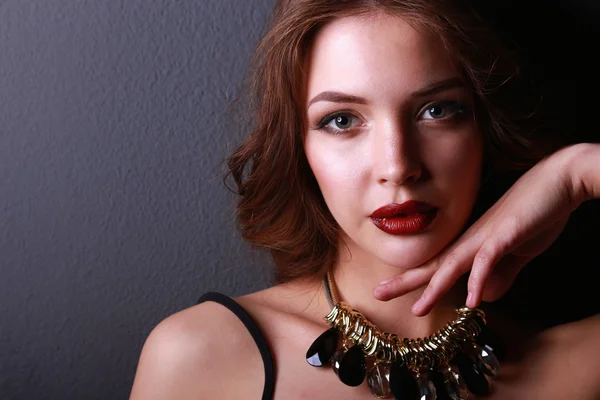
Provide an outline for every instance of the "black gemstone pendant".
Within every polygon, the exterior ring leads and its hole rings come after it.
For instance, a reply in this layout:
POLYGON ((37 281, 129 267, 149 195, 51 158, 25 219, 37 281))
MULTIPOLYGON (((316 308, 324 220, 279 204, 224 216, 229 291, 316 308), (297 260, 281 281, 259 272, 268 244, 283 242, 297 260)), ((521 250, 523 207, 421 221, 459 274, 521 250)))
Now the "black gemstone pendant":
POLYGON ((362 349, 359 345, 354 345, 338 359, 333 360, 334 363, 333 370, 337 373, 340 380, 345 384, 349 386, 359 386, 364 381, 366 374, 366 363, 364 354, 362 349))
POLYGON ((486 346, 480 346, 473 343, 472 358, 479 369, 487 375, 491 377, 495 377, 500 369, 500 365, 492 350, 486 346))
POLYGON ((433 383, 436 389, 436 400, 453 400, 447 392, 445 385, 445 379, 442 373, 437 370, 438 369, 429 370, 428 377, 433 383))
POLYGON ((463 353, 458 353, 453 361, 456 365, 466 384, 470 392, 478 396, 483 396, 489 394, 489 384, 482 370, 478 368, 475 362, 463 353))
POLYGON ((399 362, 393 362, 390 372, 390 388, 395 400, 418 400, 420 391, 418 385, 414 378, 413 374, 404 366, 399 362))
POLYGON ((480 333, 476 339, 476 343, 492 351, 496 358, 501 362, 505 360, 506 352, 501 340, 500 340, 498 336, 493 333, 490 329, 485 326, 483 326, 480 333))
POLYGON ((339 332, 333 328, 326 331, 315 340, 308 350, 306 355, 306 359, 309 364, 316 367, 320 367, 328 364, 334 353, 335 353, 340 336, 339 332))

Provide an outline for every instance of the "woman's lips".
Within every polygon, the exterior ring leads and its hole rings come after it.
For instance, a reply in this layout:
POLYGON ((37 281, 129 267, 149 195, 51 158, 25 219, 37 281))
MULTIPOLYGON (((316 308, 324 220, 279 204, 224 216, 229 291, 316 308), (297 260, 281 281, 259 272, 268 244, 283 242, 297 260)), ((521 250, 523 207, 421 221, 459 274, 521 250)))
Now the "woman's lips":
POLYGON ((372 213, 371 218, 376 226, 383 231, 392 235, 415 234, 427 228, 434 220, 438 210, 439 209, 427 203, 415 201, 408 201, 401 204, 393 203, 383 206, 372 213))

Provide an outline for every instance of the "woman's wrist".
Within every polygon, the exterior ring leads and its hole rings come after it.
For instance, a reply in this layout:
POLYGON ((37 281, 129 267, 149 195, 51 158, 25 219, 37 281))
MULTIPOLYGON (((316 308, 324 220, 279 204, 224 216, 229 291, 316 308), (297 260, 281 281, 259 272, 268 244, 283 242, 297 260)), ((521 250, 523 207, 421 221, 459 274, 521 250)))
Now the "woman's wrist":
POLYGON ((575 202, 574 206, 577 207, 585 201, 597 198, 600 198, 600 144, 590 143, 579 143, 561 150, 565 161, 564 170, 569 179, 569 189, 571 192, 571 197, 575 202))

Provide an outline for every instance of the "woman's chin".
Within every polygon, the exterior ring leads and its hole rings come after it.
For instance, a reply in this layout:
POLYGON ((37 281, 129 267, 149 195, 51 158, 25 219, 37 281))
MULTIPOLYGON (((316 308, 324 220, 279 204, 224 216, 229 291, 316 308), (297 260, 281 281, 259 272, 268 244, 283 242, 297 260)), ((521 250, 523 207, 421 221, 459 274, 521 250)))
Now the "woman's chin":
POLYGON ((386 248, 380 249, 373 255, 384 264, 399 270, 399 272, 419 267, 431 260, 437 255, 439 254, 444 247, 443 245, 437 245, 432 244, 428 245, 422 245, 406 247, 400 246, 395 246, 392 248, 386 248))
POLYGON ((382 264, 383 267, 387 266, 399 270, 398 273, 421 266, 431 260, 441 252, 451 240, 453 235, 438 230, 421 235, 409 236, 398 236, 386 235, 383 237, 373 235, 360 241, 345 237, 343 241, 344 245, 339 248, 350 250, 342 260, 375 266, 374 264, 382 264))
POLYGON ((386 257, 387 258, 379 257, 379 260, 385 265, 397 269, 399 273, 422 266, 433 257, 426 256, 420 257, 416 257, 412 256, 408 257, 404 256, 404 259, 400 261, 396 258, 392 258, 386 257))

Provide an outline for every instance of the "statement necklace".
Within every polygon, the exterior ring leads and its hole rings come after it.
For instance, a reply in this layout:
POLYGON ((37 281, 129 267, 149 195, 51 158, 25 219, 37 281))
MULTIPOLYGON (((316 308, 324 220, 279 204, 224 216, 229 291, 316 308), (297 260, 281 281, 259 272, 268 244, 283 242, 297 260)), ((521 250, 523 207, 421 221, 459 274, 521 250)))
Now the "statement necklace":
POLYGON ((486 375, 494 377, 499 369, 499 363, 494 353, 499 347, 495 339, 487 329, 485 315, 482 310, 462 307, 456 309, 457 317, 443 328, 428 337, 414 339, 402 338, 393 333, 383 332, 359 312, 340 300, 332 275, 328 271, 323 280, 323 289, 332 311, 324 318, 331 327, 317 338, 307 351, 306 358, 310 366, 321 367, 330 365, 341 381, 348 386, 358 386, 367 378, 369 388, 374 397, 414 400, 458 400, 467 399, 470 392, 478 396, 489 394, 490 388, 486 375))

